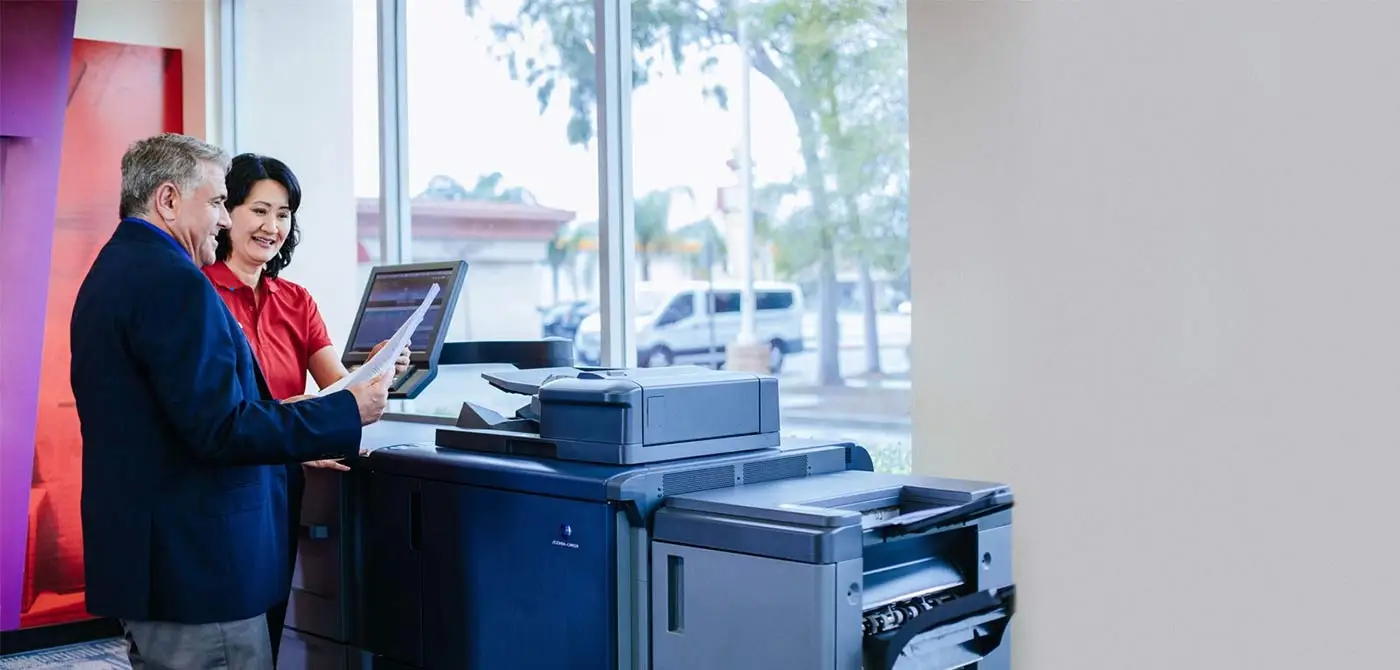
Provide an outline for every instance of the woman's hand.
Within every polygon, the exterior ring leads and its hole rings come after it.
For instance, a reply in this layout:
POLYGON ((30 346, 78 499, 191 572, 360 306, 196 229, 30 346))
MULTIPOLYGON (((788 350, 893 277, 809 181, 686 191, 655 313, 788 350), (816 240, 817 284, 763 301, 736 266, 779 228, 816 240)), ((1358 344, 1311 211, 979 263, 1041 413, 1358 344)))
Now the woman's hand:
POLYGON ((312 461, 303 463, 304 466, 314 468, 329 469, 348 472, 351 469, 346 465, 335 459, 327 459, 323 460, 312 461))
MULTIPOLYGON (((399 353, 394 365, 394 374, 395 378, 401 376, 407 369, 410 364, 410 346, 406 345, 399 353)), ((370 356, 371 358, 381 350, 385 346, 388 344, 388 340, 379 342, 371 351, 370 356)))
MULTIPOLYGON (((312 461, 303 463, 304 466, 316 468, 329 469, 341 471, 349 471, 350 467, 342 463, 340 459, 325 459, 323 460, 312 461)), ((370 453, 370 449, 362 448, 359 453, 359 457, 367 457, 370 453)))
POLYGON ((308 399, 316 398, 317 396, 313 394, 304 394, 285 399, 281 401, 283 405, 284 404, 293 403, 308 399))

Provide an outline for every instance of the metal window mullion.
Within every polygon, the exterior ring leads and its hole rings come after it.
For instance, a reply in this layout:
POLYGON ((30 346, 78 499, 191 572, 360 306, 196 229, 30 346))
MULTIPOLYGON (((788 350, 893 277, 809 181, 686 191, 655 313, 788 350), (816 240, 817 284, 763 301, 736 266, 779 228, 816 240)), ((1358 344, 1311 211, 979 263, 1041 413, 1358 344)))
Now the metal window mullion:
POLYGON ((630 3, 622 0, 595 0, 596 39, 598 95, 599 201, 598 242, 600 275, 601 361, 604 366, 631 367, 636 365, 635 325, 633 317, 635 238, 631 169, 631 135, 632 51, 630 3))
POLYGON ((238 67, 240 50, 239 39, 243 0, 221 0, 219 7, 219 134, 218 143, 233 156, 240 153, 239 139, 238 106, 239 76, 242 69, 238 67))
POLYGON ((379 0, 378 7, 379 149, 381 230, 380 235, 380 265, 412 262, 411 205, 407 191, 408 185, 407 170, 408 162, 406 48, 406 0, 379 0))
MULTIPOLYGON (((378 33, 379 173, 380 179, 379 210, 381 214, 380 241, 380 266, 412 262, 411 204, 408 189, 407 167, 408 161, 406 48, 407 0, 379 0, 377 21, 378 33)), ((417 410, 412 400, 390 400, 387 410, 394 413, 411 414, 417 410)))

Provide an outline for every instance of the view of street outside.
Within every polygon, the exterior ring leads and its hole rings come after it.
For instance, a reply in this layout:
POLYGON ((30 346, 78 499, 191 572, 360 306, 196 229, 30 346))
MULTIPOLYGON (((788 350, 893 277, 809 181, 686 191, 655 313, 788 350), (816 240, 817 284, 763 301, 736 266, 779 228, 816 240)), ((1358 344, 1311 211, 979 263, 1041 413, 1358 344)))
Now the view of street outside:
MULTIPOLYGON (((817 384, 817 362, 815 353, 796 354, 788 357, 781 375, 782 424, 785 433, 799 437, 847 439, 861 444, 871 451, 879 470, 893 472, 907 472, 911 466, 910 437, 911 433, 910 314, 880 314, 880 353, 883 376, 873 377, 856 373, 845 377, 843 386, 825 387, 817 384)), ((841 370, 856 371, 863 369, 866 355, 861 314, 844 312, 839 315, 841 330, 841 370)), ((816 315, 808 315, 808 332, 814 332, 816 315)))
MULTIPOLYGON (((881 471, 906 472, 910 467, 910 377, 909 372, 910 318, 908 314, 881 314, 881 364, 886 374, 876 378, 853 373, 842 386, 826 387, 817 384, 816 353, 804 352, 788 356, 781 372, 781 424, 784 435, 800 438, 850 440, 868 448, 881 471)), ((412 412, 430 415, 456 417, 466 399, 508 416, 526 403, 524 397, 507 394, 490 386, 480 377, 481 373, 503 370, 506 366, 480 366, 444 368, 425 394, 412 403, 412 412)), ((844 370, 860 370, 866 355, 862 334, 861 314, 841 313, 842 334, 841 363, 844 370)), ((811 331, 816 314, 808 314, 805 328, 811 331)))
MULTIPOLYGON (((910 458, 910 314, 908 220, 907 41, 904 0, 635 0, 630 3, 633 70, 630 123, 622 128, 631 150, 636 282, 664 286, 703 283, 738 287, 751 267, 754 281, 789 288, 758 317, 757 341, 787 349, 780 371, 783 432, 790 436, 858 442, 871 450, 881 471, 908 471, 910 458)), ((404 150, 411 201, 410 252, 412 261, 467 260, 470 269, 449 330, 449 340, 573 338, 598 305, 600 180, 595 2, 572 0, 416 0, 407 6, 407 138, 404 150)), ((356 4, 356 175, 362 275, 380 262, 378 82, 374 4, 356 4)), ((509 413, 523 403, 485 385, 475 368, 444 370, 425 394, 402 409, 453 418, 467 399, 509 413)), ((741 335, 734 302, 707 308, 697 300, 684 327, 699 328, 708 311, 729 319, 719 347, 731 346, 741 335)), ((664 332, 667 325, 637 312, 637 331, 664 332)), ((653 347, 645 361, 665 363, 674 352, 653 347)), ((683 348, 707 349, 692 333, 683 348)))

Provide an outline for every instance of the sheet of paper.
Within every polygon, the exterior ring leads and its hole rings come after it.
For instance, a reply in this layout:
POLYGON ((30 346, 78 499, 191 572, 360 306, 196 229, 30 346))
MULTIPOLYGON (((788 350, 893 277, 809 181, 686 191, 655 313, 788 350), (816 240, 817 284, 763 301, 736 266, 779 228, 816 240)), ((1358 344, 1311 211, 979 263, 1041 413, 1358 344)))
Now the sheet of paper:
POLYGON ((381 349, 364 364, 337 382, 321 390, 317 395, 324 396, 373 379, 386 372, 391 372, 400 351, 410 343, 412 336, 425 317, 440 289, 439 284, 433 284, 423 301, 381 349))

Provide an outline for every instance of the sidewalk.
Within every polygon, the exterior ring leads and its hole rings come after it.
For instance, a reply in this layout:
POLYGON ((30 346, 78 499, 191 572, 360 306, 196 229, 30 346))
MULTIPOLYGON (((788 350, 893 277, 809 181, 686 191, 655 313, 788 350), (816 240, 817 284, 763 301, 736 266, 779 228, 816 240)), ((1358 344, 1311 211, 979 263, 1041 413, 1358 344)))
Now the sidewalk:
POLYGON ((893 388, 882 387, 878 380, 862 380, 859 386, 823 387, 806 384, 784 384, 781 389, 780 400, 784 419, 814 423, 868 426, 872 428, 907 429, 911 423, 911 393, 905 381, 894 380, 893 388))

